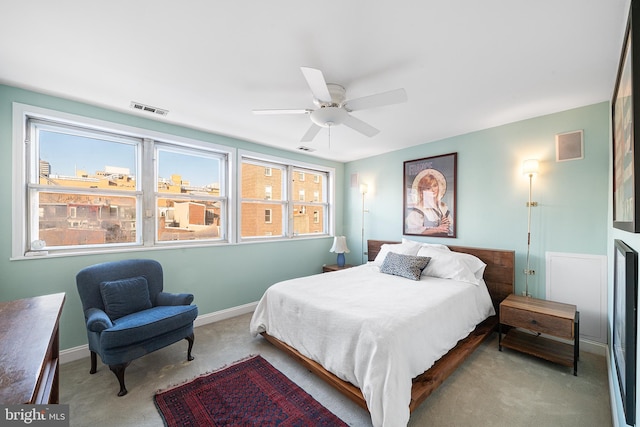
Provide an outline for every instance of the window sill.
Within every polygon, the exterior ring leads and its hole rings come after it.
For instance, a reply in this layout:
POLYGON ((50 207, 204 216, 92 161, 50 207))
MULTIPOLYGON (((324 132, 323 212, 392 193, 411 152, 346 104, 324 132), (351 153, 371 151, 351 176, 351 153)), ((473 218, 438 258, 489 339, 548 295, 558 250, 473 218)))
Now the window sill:
POLYGON ((41 251, 31 251, 22 256, 11 257, 9 261, 19 261, 70 257, 112 254, 138 252, 145 252, 163 250, 180 250, 192 248, 218 247, 219 246, 240 245, 294 241, 303 240, 326 239, 332 236, 324 234, 322 235, 308 235, 285 238, 252 239, 233 243, 222 241, 213 243, 209 242, 200 244, 196 243, 178 245, 156 246, 143 246, 111 248, 102 248, 91 250, 87 250, 41 251))

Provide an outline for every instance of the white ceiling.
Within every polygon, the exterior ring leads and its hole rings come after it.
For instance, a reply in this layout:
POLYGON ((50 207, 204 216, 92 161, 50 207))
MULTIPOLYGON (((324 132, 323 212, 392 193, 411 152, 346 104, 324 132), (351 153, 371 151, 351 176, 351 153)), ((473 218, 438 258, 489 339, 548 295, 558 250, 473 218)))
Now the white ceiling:
POLYGON ((84 0, 4 0, 0 8, 0 83, 12 85, 289 150, 305 145, 317 150, 312 155, 340 161, 349 161, 524 119, 609 100, 612 94, 630 0, 374 0, 326 0, 313 2, 297 0, 134 0, 91 2, 84 0), (344 126, 332 127, 330 144, 326 128, 310 143, 299 143, 310 124, 309 116, 253 116, 252 109, 275 108, 316 108, 300 69, 301 65, 321 69, 327 81, 346 86, 348 99, 404 87, 410 100, 406 103, 351 113, 381 131, 370 139, 344 126), (165 118, 130 110, 131 100, 170 110, 165 118))

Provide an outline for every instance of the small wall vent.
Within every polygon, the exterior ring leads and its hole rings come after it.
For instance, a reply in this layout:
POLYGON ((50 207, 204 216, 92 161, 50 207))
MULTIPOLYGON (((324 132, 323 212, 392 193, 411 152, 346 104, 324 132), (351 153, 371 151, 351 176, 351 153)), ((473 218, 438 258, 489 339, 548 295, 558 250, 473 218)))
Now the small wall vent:
POLYGON ((584 154, 583 131, 581 130, 557 134, 556 137, 556 161, 558 162, 571 160, 584 159, 584 154))
POLYGON ((307 152, 312 152, 316 151, 315 149, 310 147, 304 146, 300 146, 296 149, 307 152))
POLYGON ((164 109, 162 109, 144 104, 132 101, 129 107, 135 110, 147 112, 157 114, 162 116, 166 116, 167 115, 169 111, 164 109))

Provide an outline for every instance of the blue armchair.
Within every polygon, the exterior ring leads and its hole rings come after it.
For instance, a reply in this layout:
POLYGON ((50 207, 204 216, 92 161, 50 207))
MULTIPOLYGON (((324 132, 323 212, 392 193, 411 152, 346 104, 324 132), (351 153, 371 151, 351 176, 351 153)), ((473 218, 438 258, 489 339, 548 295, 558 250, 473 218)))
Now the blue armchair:
POLYGON ((89 349, 91 353, 91 374, 96 372, 97 365, 96 354, 100 355, 102 362, 107 365, 116 376, 120 385, 119 397, 127 393, 124 380, 124 372, 129 363, 135 359, 184 339, 188 341, 187 360, 193 360, 191 353, 194 340, 193 323, 198 313, 197 306, 191 304, 194 298, 192 294, 176 294, 163 292, 163 273, 161 265, 157 261, 145 259, 134 259, 98 264, 84 268, 76 275, 76 282, 83 308, 87 329, 89 349))

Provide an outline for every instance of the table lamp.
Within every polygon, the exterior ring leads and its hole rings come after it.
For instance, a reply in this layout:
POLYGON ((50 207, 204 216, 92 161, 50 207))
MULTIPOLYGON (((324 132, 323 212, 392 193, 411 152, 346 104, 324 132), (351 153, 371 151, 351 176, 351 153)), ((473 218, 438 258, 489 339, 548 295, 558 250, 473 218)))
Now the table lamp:
POLYGON ((330 252, 334 252, 338 254, 337 257, 337 265, 340 267, 344 267, 345 263, 345 258, 344 253, 349 253, 350 251, 347 246, 346 241, 346 236, 335 236, 334 239, 333 245, 330 250, 330 252))

